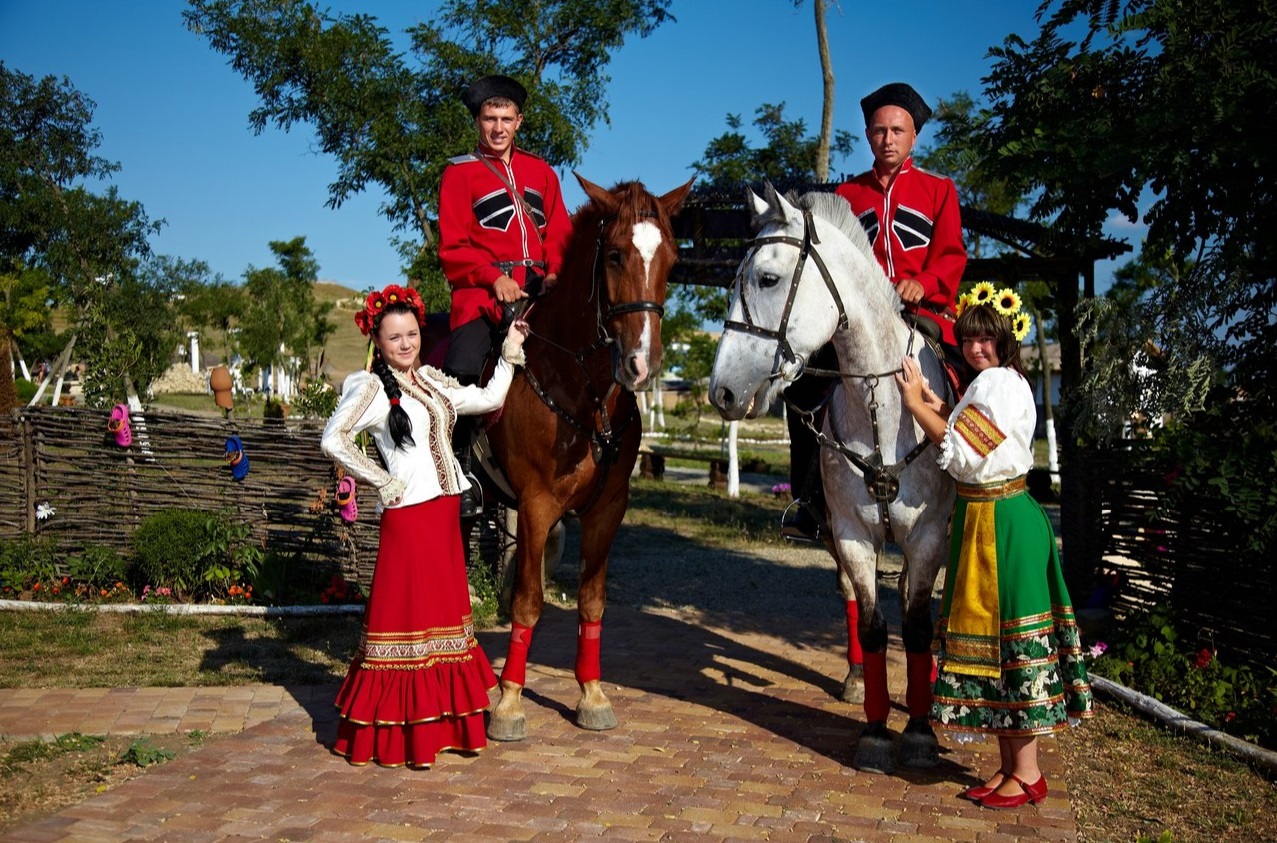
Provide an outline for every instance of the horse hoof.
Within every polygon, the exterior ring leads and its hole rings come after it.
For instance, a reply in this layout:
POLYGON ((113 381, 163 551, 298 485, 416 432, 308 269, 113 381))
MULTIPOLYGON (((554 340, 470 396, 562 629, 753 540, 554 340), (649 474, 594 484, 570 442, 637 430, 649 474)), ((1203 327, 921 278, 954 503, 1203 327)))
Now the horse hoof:
POLYGON ((935 733, 925 718, 911 718, 902 735, 899 751, 901 765, 909 767, 920 768, 936 766, 939 762, 938 742, 935 733))
POLYGON ((895 772, 895 763, 892 746, 891 734, 882 721, 868 725, 860 736, 852 763, 855 768, 862 771, 889 775, 895 772))
POLYGON ((862 665, 855 665, 850 668, 846 677, 843 682, 842 688, 839 698, 843 702, 860 705, 864 703, 863 669, 862 665))
POLYGON ((527 726, 526 717, 521 716, 514 718, 498 718, 494 717, 490 719, 487 730, 487 736, 494 741, 510 742, 522 740, 527 737, 527 726))
POLYGON ((605 707, 593 707, 589 708, 579 707, 576 712, 576 723, 580 728, 597 731, 603 731, 613 729, 619 725, 611 705, 605 707))

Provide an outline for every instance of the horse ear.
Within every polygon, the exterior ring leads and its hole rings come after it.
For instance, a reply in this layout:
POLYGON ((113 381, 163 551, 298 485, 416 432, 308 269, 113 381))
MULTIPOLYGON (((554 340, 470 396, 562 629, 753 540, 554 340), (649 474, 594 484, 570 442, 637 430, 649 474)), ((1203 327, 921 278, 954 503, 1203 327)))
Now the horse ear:
POLYGON ((608 191, 584 178, 574 170, 573 174, 589 199, 593 201, 607 214, 613 214, 617 212, 619 205, 615 197, 608 191))
POLYGON ((750 188, 745 189, 747 193, 746 200, 751 212, 751 225, 755 231, 761 230, 767 223, 784 219, 783 207, 779 195, 769 181, 764 181, 764 196, 761 198, 750 188))
POLYGON ((678 214, 681 209, 684 202, 692 187, 695 176, 683 185, 665 194, 658 199, 659 204, 663 207, 667 215, 672 217, 678 214))

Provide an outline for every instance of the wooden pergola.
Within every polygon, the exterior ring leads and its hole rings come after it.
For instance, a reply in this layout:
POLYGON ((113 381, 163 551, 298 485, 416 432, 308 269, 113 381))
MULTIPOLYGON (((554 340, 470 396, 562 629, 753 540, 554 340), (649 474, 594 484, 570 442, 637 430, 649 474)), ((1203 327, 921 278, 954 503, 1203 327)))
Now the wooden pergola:
MULTIPOLYGON (((1076 313, 1079 302, 1095 296, 1095 264, 1132 251, 1127 243, 1104 238, 1088 242, 1063 240, 1042 224, 966 207, 961 208, 963 231, 1000 243, 1005 250, 995 256, 969 259, 963 281, 987 280, 1009 285, 1036 279, 1049 285, 1057 296, 1062 396, 1081 383, 1082 355, 1077 333, 1076 313)), ((751 233, 743 186, 732 190, 697 190, 690 194, 673 226, 680 241, 679 261, 670 277, 671 283, 730 287, 751 233)), ((1094 535, 1084 502, 1086 493, 1082 483, 1072 482, 1081 454, 1066 422, 1060 428, 1062 538, 1069 551, 1063 560, 1070 583, 1087 584, 1103 551, 1104 538, 1094 535)), ((782 192, 832 191, 837 184, 776 184, 782 192)))

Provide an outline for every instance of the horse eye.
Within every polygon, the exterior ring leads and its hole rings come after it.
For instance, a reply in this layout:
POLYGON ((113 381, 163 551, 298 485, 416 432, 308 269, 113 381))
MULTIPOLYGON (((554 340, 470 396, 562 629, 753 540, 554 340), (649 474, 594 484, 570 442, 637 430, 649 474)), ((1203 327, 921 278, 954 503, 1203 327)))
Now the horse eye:
POLYGON ((778 275, 771 273, 764 273, 759 276, 758 281, 760 288, 765 289, 776 286, 780 282, 780 278, 778 275))
POLYGON ((611 250, 608 254, 608 262, 614 266, 620 266, 622 263, 622 258, 620 250, 611 250))

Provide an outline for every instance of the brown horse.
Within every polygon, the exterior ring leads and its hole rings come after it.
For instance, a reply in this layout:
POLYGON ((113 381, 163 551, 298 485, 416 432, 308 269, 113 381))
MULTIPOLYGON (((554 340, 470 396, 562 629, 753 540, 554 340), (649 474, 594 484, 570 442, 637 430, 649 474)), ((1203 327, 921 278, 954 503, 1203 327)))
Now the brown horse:
POLYGON ((633 391, 642 388, 661 365, 660 327, 668 275, 678 254, 669 219, 679 211, 692 181, 658 198, 636 182, 623 182, 608 191, 576 175, 589 200, 573 215, 573 229, 557 284, 526 312, 531 333, 525 344, 527 363, 512 385, 500 419, 487 431, 488 441, 518 498, 516 580, 511 607, 512 633, 501 681, 501 698, 492 712, 487 734, 495 740, 520 740, 528 734, 522 700, 529 644, 543 608, 541 565, 548 533, 567 512, 577 513, 581 528, 578 601, 579 631, 576 677, 582 690, 575 713, 578 726, 595 730, 614 728, 618 722, 600 683, 599 648, 609 550, 628 506, 629 482, 641 442, 641 420, 633 391))

